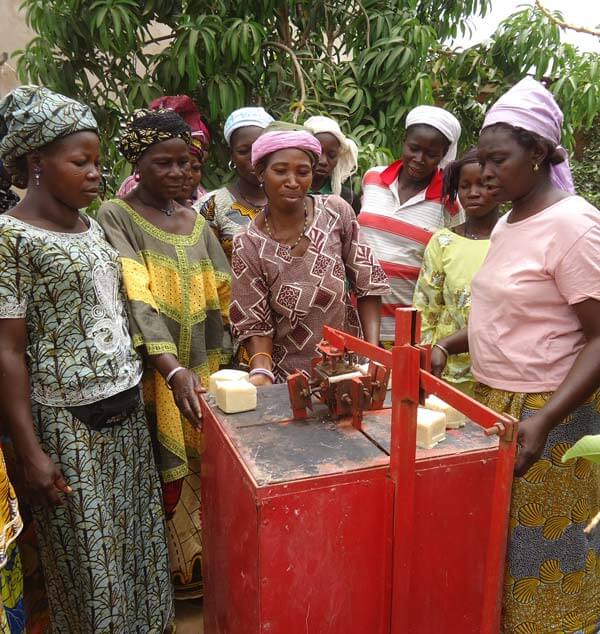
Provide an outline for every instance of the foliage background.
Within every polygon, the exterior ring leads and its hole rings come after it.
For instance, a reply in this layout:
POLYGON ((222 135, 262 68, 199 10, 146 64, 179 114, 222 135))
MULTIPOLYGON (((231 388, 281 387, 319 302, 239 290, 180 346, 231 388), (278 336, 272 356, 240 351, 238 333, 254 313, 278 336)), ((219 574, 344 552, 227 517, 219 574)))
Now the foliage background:
MULTIPOLYGON (((565 145, 573 149, 575 137, 583 141, 600 109, 600 55, 579 52, 571 45, 560 43, 560 28, 552 18, 533 8, 524 8, 502 23, 490 41, 464 51, 451 49, 451 39, 466 30, 468 16, 487 14, 491 0, 281 0, 23 0, 28 22, 38 35, 23 51, 17 52, 19 79, 42 84, 91 104, 101 126, 109 188, 112 192, 130 169, 116 154, 114 143, 123 113, 145 105, 159 94, 191 94, 208 117, 215 139, 204 179, 206 187, 219 186, 227 177, 227 152, 221 136, 224 119, 234 108, 261 103, 277 118, 300 120, 316 112, 331 115, 361 144, 361 172, 371 165, 386 162, 400 150, 406 113, 419 103, 433 103, 450 108, 464 125, 463 148, 474 142, 487 105, 528 72, 545 82, 554 93, 565 113, 565 145)), ((600 139, 596 133, 576 172, 581 190, 599 198, 600 174, 587 164, 600 156, 600 139)))

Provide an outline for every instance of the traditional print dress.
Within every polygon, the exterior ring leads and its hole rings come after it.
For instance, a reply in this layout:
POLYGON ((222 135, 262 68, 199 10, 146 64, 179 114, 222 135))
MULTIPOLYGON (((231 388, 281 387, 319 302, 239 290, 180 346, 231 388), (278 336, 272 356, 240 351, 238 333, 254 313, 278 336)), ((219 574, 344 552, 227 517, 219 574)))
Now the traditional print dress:
POLYGON ((0 319, 26 319, 28 337, 27 354, 31 386, 33 420, 41 446, 62 472, 73 492, 61 507, 33 507, 47 589, 53 632, 75 634, 130 632, 162 634, 172 620, 172 595, 159 482, 142 401, 125 420, 113 425, 94 428, 84 423, 67 408, 91 404, 135 388, 141 379, 141 364, 130 339, 126 312, 120 291, 120 271, 115 250, 106 242, 101 228, 93 219, 87 219, 90 228, 81 233, 62 233, 43 230, 7 215, 0 217, 0 319))
POLYGON ((245 229, 261 210, 241 203, 231 194, 228 187, 223 187, 201 197, 193 206, 196 211, 206 218, 215 232, 228 259, 231 263, 233 239, 236 234, 245 229))
MULTIPOLYGON (((180 364, 196 373, 203 384, 207 385, 209 375, 229 358, 221 348, 231 295, 231 280, 229 264, 215 236, 204 218, 198 214, 191 235, 181 235, 165 232, 146 220, 122 199, 103 203, 98 215, 108 239, 119 252, 123 270, 124 283, 129 303, 131 328, 135 346, 151 354, 170 353, 176 355, 180 364)), ((168 530, 171 565, 177 596, 189 598, 202 595, 201 557, 202 551, 200 513, 200 456, 202 449, 202 435, 180 414, 173 397, 160 373, 147 366, 144 376, 143 385, 148 415, 156 433, 160 469, 168 518, 168 530)))
MULTIPOLYGON (((573 195, 524 220, 509 223, 510 214, 501 218, 493 231, 488 255, 472 283, 472 307, 469 319, 469 343, 474 377, 480 382, 475 387, 476 398, 497 412, 507 412, 523 422, 541 409, 564 380, 587 341, 573 306, 589 299, 600 300, 600 213, 582 198, 573 195)), ((600 530, 588 538, 583 529, 600 508, 600 465, 580 458, 562 462, 563 454, 582 436, 600 433, 600 393, 595 394, 551 430, 540 459, 513 482, 503 607, 503 633, 508 634, 554 634, 560 632, 595 634, 600 629, 600 530)))
POLYGON ((241 342, 253 336, 264 336, 273 338, 273 371, 278 382, 283 382, 288 375, 298 369, 310 372, 310 361, 315 355, 316 345, 322 340, 323 326, 328 325, 357 336, 361 334, 360 322, 346 285, 348 279, 351 292, 358 297, 372 295, 381 296, 390 292, 386 276, 368 247, 361 243, 355 214, 351 207, 338 196, 314 196, 314 220, 305 233, 311 244, 305 254, 299 257, 292 256, 290 247, 277 242, 262 232, 253 221, 246 231, 235 236, 232 262, 233 284, 233 299, 230 310, 232 332, 241 342))
MULTIPOLYGON (((422 322, 421 333, 421 343, 432 344, 466 327, 471 305, 471 281, 483 263, 490 244, 490 240, 474 240, 459 235, 448 229, 442 229, 433 235, 426 248, 421 271, 415 289, 413 306, 421 311, 422 322)), ((470 358, 468 354, 452 355, 443 374, 444 379, 460 389, 472 395, 473 379, 470 369, 470 358)))
POLYGON ((0 634, 20 634, 25 631, 25 614, 23 604, 23 579, 20 559, 18 549, 15 541, 23 526, 18 504, 13 487, 9 479, 2 449, 0 449, 0 634))

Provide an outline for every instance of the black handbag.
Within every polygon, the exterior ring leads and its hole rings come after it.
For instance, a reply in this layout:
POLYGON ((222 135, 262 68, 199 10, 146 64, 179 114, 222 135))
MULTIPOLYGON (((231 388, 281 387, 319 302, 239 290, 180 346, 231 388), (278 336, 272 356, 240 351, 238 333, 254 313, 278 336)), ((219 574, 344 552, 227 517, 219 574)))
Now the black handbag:
POLYGON ((136 410, 140 403, 140 390, 138 385, 125 391, 97 402, 79 406, 71 406, 66 408, 72 415, 85 424, 91 429, 96 430, 121 424, 136 410))

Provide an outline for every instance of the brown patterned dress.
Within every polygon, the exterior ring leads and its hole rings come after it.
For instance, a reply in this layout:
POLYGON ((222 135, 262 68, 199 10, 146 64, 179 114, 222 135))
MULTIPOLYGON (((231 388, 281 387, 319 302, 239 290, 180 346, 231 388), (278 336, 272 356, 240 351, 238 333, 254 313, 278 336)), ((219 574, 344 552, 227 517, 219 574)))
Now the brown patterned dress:
POLYGON ((380 296, 390 293, 386 276, 369 248, 360 241, 358 224, 353 209, 339 196, 318 196, 314 197, 314 220, 305 233, 311 244, 303 256, 292 256, 290 247, 274 241, 252 221, 246 231, 235 235, 232 259, 232 303, 230 309, 230 318, 233 334, 242 342, 254 336, 265 336, 273 338, 273 370, 279 383, 297 369, 308 371, 324 326, 328 325, 355 335, 361 335, 361 330, 358 315, 351 301, 351 293, 358 297, 373 295, 380 296))

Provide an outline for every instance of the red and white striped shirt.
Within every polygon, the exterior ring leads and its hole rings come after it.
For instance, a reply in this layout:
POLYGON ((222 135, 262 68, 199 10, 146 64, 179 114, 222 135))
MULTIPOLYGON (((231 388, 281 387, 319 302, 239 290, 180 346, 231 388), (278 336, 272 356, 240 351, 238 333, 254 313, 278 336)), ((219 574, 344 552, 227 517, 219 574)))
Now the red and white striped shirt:
POLYGON ((422 264, 424 250, 433 233, 441 228, 454 226, 464 222, 464 212, 456 205, 445 205, 442 201, 442 172, 438 170, 427 188, 403 203, 399 201, 398 178, 403 161, 397 161, 389 166, 382 166, 369 169, 363 179, 363 195, 361 212, 358 217, 363 241, 371 248, 386 273, 392 294, 382 297, 381 341, 395 341, 395 327, 394 312, 397 307, 412 306, 414 289, 422 264))

